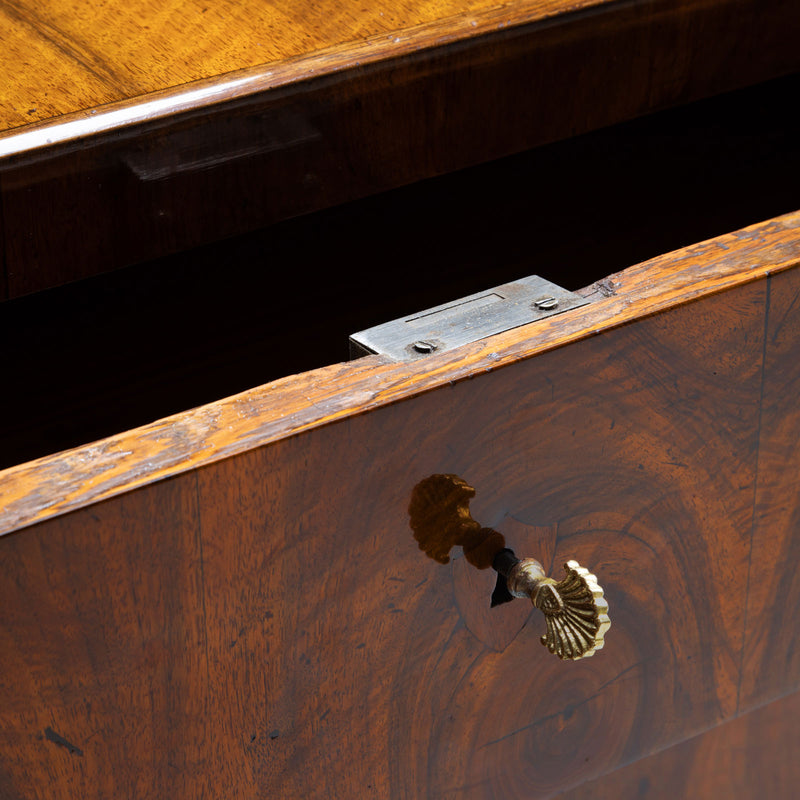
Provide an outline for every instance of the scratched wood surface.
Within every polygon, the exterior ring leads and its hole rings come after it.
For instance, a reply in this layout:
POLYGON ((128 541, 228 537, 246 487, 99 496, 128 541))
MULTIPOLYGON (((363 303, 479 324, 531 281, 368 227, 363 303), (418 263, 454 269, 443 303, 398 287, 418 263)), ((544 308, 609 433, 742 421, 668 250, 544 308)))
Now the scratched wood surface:
MULTIPOLYGON (((370 373, 391 379, 384 393, 366 383, 349 398, 360 414, 327 403, 326 424, 315 426, 290 413, 279 436, 258 427, 267 407, 235 398, 232 416, 256 415, 250 435, 218 462, 199 452, 191 470, 58 516, 0 539, 0 603, 7 612, 0 623, 0 784, 8 798, 141 795, 176 797, 251 795, 544 797, 580 784, 712 727, 742 711, 743 599, 750 563, 768 287, 766 252, 778 271, 797 261, 794 217, 670 257, 675 270, 709 259, 709 270, 693 289, 673 284, 647 303, 635 294, 608 297, 619 316, 532 346, 502 338, 459 353, 472 361, 459 375, 447 354, 430 364, 432 382, 401 376, 406 367, 367 363, 324 371, 302 385, 325 393, 321 380, 370 373), (415 543, 406 519, 410 494, 419 480, 437 472, 457 473, 477 487, 473 517, 503 532, 509 545, 555 571, 569 557, 595 569, 607 593, 613 622, 604 651, 582 663, 562 664, 539 645, 543 622, 518 603, 490 609, 491 573, 470 571, 458 556, 446 567, 427 559, 415 543), (739 248, 753 259, 744 274, 714 255, 739 248)), ((171 435, 175 454, 191 426, 139 434, 152 442, 171 435)), ((618 278, 650 286, 652 264, 618 278)), ((91 451, 100 459, 120 445, 106 442, 91 451)), ((298 378, 271 386, 273 399, 298 378)), ((220 407, 195 422, 224 419, 220 407)), ((785 674, 783 692, 797 688, 794 676, 785 674)), ((64 476, 75 459, 60 462, 64 476)))
POLYGON ((0 136, 0 171, 8 297, 16 296, 260 228, 282 220, 671 107, 800 70, 800 13, 792 0, 654 0, 647 2, 527 0, 500 5, 406 2, 370 11, 345 4, 264 5, 253 2, 212 6, 172 3, 152 14, 142 1, 105 4, 91 19, 58 2, 42 7, 18 0, 0 8, 14 68, 5 72, 12 127, 0 136))
POLYGON ((757 800, 764 797, 773 800, 790 800, 795 797, 800 776, 800 763, 796 757, 800 742, 800 726, 796 723, 800 712, 800 693, 774 701, 770 704, 692 739, 575 789, 558 795, 560 800, 595 800, 599 798, 614 798, 618 800, 672 800, 679 797, 688 800, 706 800, 712 797, 731 797, 740 800, 757 800))

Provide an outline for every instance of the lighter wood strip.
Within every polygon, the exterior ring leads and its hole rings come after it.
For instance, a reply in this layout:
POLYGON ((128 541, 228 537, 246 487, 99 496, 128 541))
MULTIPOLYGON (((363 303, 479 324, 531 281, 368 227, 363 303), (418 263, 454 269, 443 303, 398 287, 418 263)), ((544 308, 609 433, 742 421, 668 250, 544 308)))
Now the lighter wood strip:
POLYGON ((410 364, 389 363, 377 356, 335 365, 286 378, 94 443, 0 471, 0 535, 257 447, 394 402, 398 402, 475 375, 503 367, 602 332, 800 264, 800 211, 644 262, 603 280, 586 291, 594 301, 590 305, 410 364))

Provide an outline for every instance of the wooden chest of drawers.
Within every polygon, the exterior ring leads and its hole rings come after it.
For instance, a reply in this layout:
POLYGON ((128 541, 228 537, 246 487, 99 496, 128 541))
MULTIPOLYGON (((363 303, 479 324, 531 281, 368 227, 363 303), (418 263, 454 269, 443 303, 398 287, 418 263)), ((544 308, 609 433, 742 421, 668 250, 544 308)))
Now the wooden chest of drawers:
MULTIPOLYGON (((525 3, 467 10, 405 9, 403 21, 341 34, 254 68, 241 60, 198 62, 190 87, 150 84, 126 100, 84 84, 94 106, 67 93, 38 122, 0 136, 4 274, 4 471, 0 472, 0 797, 709 797, 791 797, 797 778, 799 653, 796 644, 800 383, 800 149, 792 112, 800 16, 788 2, 525 3), (458 475, 476 489, 469 511, 519 555, 535 557, 556 577, 569 558, 592 568, 606 592, 612 623, 604 649, 592 658, 563 663, 540 646, 543 618, 523 599, 491 607, 495 571, 477 568, 454 546, 445 565, 427 557, 414 538, 407 513, 415 486, 437 474, 458 475), (346 333, 535 272, 582 292, 589 304, 467 345, 399 363, 376 355, 345 363, 346 333), (626 123, 633 117, 684 103, 687 107, 626 123)), ((63 28, 37 21, 63 51, 63 28)), ((13 8, 18 36, 33 13, 13 8)))

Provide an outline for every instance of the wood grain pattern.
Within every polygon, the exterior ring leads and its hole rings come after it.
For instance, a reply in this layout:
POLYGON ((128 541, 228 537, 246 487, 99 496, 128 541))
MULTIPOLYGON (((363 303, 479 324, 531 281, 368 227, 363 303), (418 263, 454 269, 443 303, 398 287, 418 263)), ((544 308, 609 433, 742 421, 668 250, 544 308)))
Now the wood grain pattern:
POLYGON ((788 800, 794 797, 800 776, 800 764, 796 757, 800 741, 800 726, 796 723, 800 712, 800 693, 774 701, 770 704, 689 740, 573 790, 558 794, 559 800, 594 800, 599 797, 620 800, 671 800, 678 797, 693 800, 727 796, 743 800, 757 800, 761 798, 788 800))
POLYGON ((740 704, 745 707, 766 702, 780 695, 785 685, 800 678, 800 651, 798 647, 796 611, 800 602, 800 579, 797 567, 800 556, 800 412, 800 358, 797 351, 800 338, 800 275, 792 271, 770 278, 769 311, 767 319, 757 487, 754 512, 752 551, 747 609, 747 633, 740 704))
POLYGON ((33 523, 270 442, 429 391, 468 380, 476 373, 489 372, 630 322, 796 266, 800 260, 800 212, 747 228, 652 260, 613 275, 586 291, 595 300, 588 306, 445 353, 413 365, 384 363, 376 356, 282 379, 258 388, 56 456, 44 458, 0 472, 0 533, 7 533, 33 523))
MULTIPOLYGON (((395 402, 363 390, 358 413, 330 412, 327 424, 304 429, 292 419, 281 436, 252 438, 231 456, 0 538, 0 605, 22 612, 3 618, 0 712, 0 773, 13 796, 71 797, 102 785, 167 786, 174 797, 253 795, 544 797, 593 778, 731 718, 736 713, 743 643, 742 586, 746 586, 757 457, 768 267, 758 265, 759 253, 791 257, 791 220, 753 229, 670 259, 677 272, 694 264, 695 303, 673 285, 644 310, 635 294, 608 298, 630 310, 571 339, 562 329, 558 346, 527 347, 536 357, 510 359, 501 346, 493 369, 472 367, 451 384, 452 356, 430 365, 438 379, 423 390, 396 365, 377 368, 392 379, 395 402), (535 617, 520 624, 513 603, 489 611, 489 596, 467 598, 453 564, 443 567, 422 555, 407 524, 411 488, 433 473, 459 473, 479 490, 471 505, 476 518, 504 533, 509 544, 527 527, 526 546, 544 530, 543 554, 558 563, 574 556, 601 575, 614 622, 602 654, 567 666, 543 651, 535 617), (467 620, 482 605, 510 635, 487 642, 467 620), (754 259, 749 272, 731 272, 712 255, 737 244, 754 259), (103 657, 91 663, 73 651, 76 639, 103 657), (193 489, 194 499, 179 502, 185 513, 160 510, 193 489), (138 584, 169 587, 169 601, 138 584), (124 680, 112 681, 114 664, 128 664, 124 680), (700 253, 710 259, 708 274, 696 275, 700 253), (128 721, 144 718, 153 722, 147 731, 128 721), (54 627, 80 636, 48 636, 54 627), (73 747, 48 739, 48 728, 73 747)), ((652 265, 631 272, 630 283, 653 279, 652 265)))
POLYGON ((169 0, 156 6, 146 0, 123 3, 114 2, 83 9, 63 0, 41 5, 26 0, 5 0, 0 11, 0 38, 9 46, 7 63, 23 68, 9 70, 0 131, 245 69, 324 52, 324 56, 335 55, 337 47, 350 50, 349 62, 371 56, 365 44, 385 55, 404 50, 393 47, 402 39, 418 39, 411 46, 427 46, 436 38, 467 38, 492 29, 500 21, 506 26, 545 18, 611 2, 606 0, 529 0, 501 8, 485 0, 399 0, 389 6, 372 7, 328 1, 316 2, 225 2, 209 5, 205 2, 169 0))
POLYGON ((202 545, 199 534, 195 475, 187 475, 147 495, 134 494, 112 505, 97 506, 87 512, 77 531, 69 524, 52 528, 41 543, 10 537, 0 559, 2 594, 8 600, 0 637, 3 666, 0 675, 3 715, 10 724, 0 732, 3 751, 29 754, 16 770, 0 769, 0 793, 5 800, 40 797, 111 797, 168 796, 172 784, 178 797, 190 765, 182 761, 181 739, 188 737, 201 748, 208 740, 203 693, 208 691, 205 642, 207 635, 203 622, 202 545))
POLYGON ((800 70, 800 15, 791 0, 726 0, 653 0, 647 3, 605 2, 577 13, 565 13, 584 3, 522 2, 485 9, 486 17, 445 17, 412 30, 291 59, 160 95, 149 94, 115 107, 98 107, 34 127, 16 128, 0 139, 0 190, 5 198, 8 286, 11 297, 259 228, 284 219, 469 166, 668 107, 800 70), (91 220, 76 237, 76 220, 91 220))

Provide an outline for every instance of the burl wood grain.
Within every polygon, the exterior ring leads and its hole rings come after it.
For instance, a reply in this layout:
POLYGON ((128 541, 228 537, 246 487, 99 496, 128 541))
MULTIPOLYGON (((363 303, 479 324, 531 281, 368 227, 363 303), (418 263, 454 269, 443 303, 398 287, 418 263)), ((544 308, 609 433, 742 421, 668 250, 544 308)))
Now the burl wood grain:
POLYGON ((739 800, 756 800, 763 797, 772 800, 790 800, 795 797, 800 776, 800 763, 796 756, 800 743, 800 693, 781 699, 688 741, 570 791, 557 795, 560 800, 596 800, 601 797, 617 800, 706 800, 717 797, 730 797, 739 800))
POLYGON ((50 3, 44 11, 19 0, 3 6, 16 68, 11 70, 15 123, 42 113, 46 121, 0 134, 0 184, 5 212, 8 295, 12 297, 263 227, 274 222, 459 169, 669 107, 800 70, 800 14, 792 0, 652 0, 641 2, 522 0, 504 5, 405 2, 373 10, 328 2, 300 6, 228 3, 203 12, 199 5, 174 3, 155 14, 138 2, 103 6, 94 22, 50 3), (63 85, 40 97, 49 80, 63 85), (217 70, 245 68, 219 77, 217 70))
MULTIPOLYGON (((333 414, 324 425, 249 447, 219 461, 46 521, 0 540, 0 678, 0 772, 7 797, 224 796, 544 797, 599 776, 735 716, 742 672, 743 594, 747 585, 757 458, 768 278, 761 274, 710 293, 710 279, 695 302, 664 303, 661 313, 644 316, 630 297, 628 325, 614 324, 519 360, 498 349, 495 369, 478 369, 395 403, 364 395, 360 414, 333 414), (519 601, 491 610, 488 592, 464 592, 464 564, 441 565, 421 554, 407 522, 412 487, 433 473, 457 473, 478 489, 471 508, 476 518, 504 533, 509 546, 558 564, 573 556, 596 571, 607 594, 612 621, 605 650, 584 662, 564 664, 541 647, 542 620, 519 613, 519 601), (485 638, 481 615, 507 634, 485 638)), ((444 356, 430 367, 446 377, 451 368, 444 356)))

